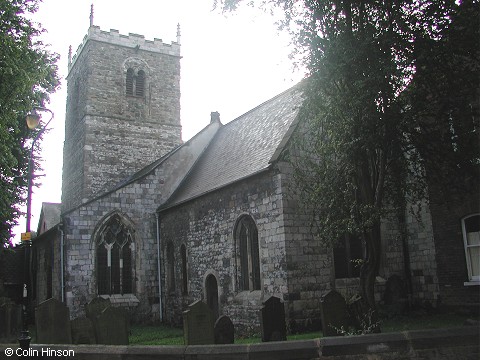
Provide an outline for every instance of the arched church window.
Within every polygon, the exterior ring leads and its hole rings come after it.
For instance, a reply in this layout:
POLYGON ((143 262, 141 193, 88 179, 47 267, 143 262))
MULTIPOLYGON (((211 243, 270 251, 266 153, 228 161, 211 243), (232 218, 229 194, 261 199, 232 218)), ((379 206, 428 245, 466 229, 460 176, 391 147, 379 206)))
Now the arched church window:
POLYGON ((257 226, 250 216, 242 216, 237 223, 235 231, 235 236, 237 256, 237 262, 236 260, 237 269, 238 283, 241 290, 261 290, 260 273, 259 247, 257 226))
POLYGON ((217 319, 219 315, 219 311, 218 288, 218 283, 216 278, 213 274, 209 274, 206 279, 205 287, 206 289, 206 298, 207 304, 213 312, 214 316, 214 319, 217 319))
POLYGON ((182 292, 184 295, 188 293, 188 285, 187 264, 187 253, 185 244, 182 244, 180 250, 181 256, 182 276, 182 292))
POLYGON ((143 70, 139 70, 136 77, 135 90, 135 95, 139 97, 143 97, 144 96, 145 84, 145 73, 143 70))
POLYGON ((126 79, 126 95, 128 95, 133 96, 134 92, 133 87, 134 89, 134 72, 132 68, 130 68, 127 70, 126 79))
POLYGON ((167 290, 172 293, 175 289, 175 279, 174 272, 175 268, 174 259, 174 247, 172 242, 167 243, 166 254, 167 261, 166 268, 166 274, 167 290))
POLYGON ((97 275, 98 295, 124 294, 133 292, 132 259, 132 231, 124 224, 119 216, 115 214, 106 224, 103 230, 100 234, 100 237, 97 248, 97 275))

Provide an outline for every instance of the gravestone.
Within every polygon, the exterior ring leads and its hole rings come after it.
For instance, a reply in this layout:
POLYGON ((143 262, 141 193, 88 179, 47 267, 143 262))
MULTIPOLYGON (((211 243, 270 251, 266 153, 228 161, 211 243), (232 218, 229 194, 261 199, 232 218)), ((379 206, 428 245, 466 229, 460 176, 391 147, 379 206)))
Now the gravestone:
POLYGON ((7 298, 0 298, 0 339, 5 342, 16 342, 19 334, 22 328, 22 309, 21 305, 17 305, 7 298))
POLYGON ((189 305, 188 310, 183 312, 184 337, 185 345, 195 345, 214 344, 215 340, 214 335, 214 316, 212 311, 207 304, 200 300, 199 300, 189 305))
POLYGON ((94 335, 97 342, 98 338, 96 331, 96 322, 99 315, 106 309, 112 305, 109 299, 105 299, 101 297, 97 297, 92 299, 89 303, 85 304, 85 309, 86 317, 91 320, 94 330, 94 335))
POLYGON ((105 299, 101 297, 97 297, 93 299, 87 304, 85 306, 86 317, 92 320, 93 321, 97 318, 99 314, 103 312, 106 308, 111 306, 111 303, 109 299, 105 299))
POLYGON ((322 321, 322 326, 323 336, 340 336, 336 329, 340 329, 343 325, 343 329, 348 329, 349 323, 349 314, 345 300, 340 293, 334 290, 331 290, 322 297, 320 302, 320 306, 322 321))
POLYGON ((39 304, 35 310, 36 333, 37 339, 37 343, 42 344, 72 344, 70 321, 70 315, 68 307, 63 303, 55 299, 51 298, 39 304))
POLYGON ((263 303, 264 305, 260 311, 260 320, 262 339, 263 342, 276 341, 282 341, 286 340, 286 331, 285 314, 284 305, 278 297, 271 296, 268 300, 263 303))
POLYGON ((229 317, 225 315, 221 315, 216 321, 214 327, 214 334, 215 344, 234 344, 234 327, 233 323, 229 317))
POLYGON ((71 321, 72 343, 75 344, 96 344, 95 332, 94 328, 93 323, 89 318, 78 318, 71 321))
POLYGON ((403 281, 399 276, 394 274, 387 279, 385 286, 384 299, 385 309, 388 315, 393 316, 399 315, 404 313, 406 309, 407 305, 407 294, 405 289, 405 285, 403 281))
POLYGON ((129 341, 128 336, 129 331, 128 326, 128 320, 126 312, 122 309, 111 306, 105 309, 99 314, 94 323, 96 338, 98 344, 115 345, 128 345, 129 341))

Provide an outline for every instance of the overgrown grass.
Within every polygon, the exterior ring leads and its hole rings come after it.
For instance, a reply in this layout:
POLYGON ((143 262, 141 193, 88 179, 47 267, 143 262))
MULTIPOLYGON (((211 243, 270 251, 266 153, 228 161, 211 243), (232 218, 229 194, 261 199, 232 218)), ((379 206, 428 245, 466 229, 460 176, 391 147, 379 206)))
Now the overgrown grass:
MULTIPOLYGON (((438 314, 434 315, 420 314, 411 315, 381 320, 381 328, 382 332, 396 332, 409 330, 430 329, 461 326, 469 316, 453 314, 438 314)), ((162 325, 156 326, 132 326, 129 340, 131 345, 184 345, 183 329, 169 327, 162 325)), ((319 338, 323 336, 322 331, 309 333, 290 335, 287 336, 287 340, 305 340, 319 338)), ((242 344, 261 343, 261 337, 252 337, 250 338, 235 339, 235 344, 242 344)))

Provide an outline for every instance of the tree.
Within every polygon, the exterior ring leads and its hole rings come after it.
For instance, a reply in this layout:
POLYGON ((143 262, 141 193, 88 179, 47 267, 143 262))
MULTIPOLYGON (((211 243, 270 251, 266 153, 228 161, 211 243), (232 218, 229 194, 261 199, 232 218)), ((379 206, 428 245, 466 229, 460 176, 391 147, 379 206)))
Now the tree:
POLYGON ((452 194, 452 190, 466 193, 479 192, 480 180, 480 44, 480 3, 476 1, 463 1, 452 15, 450 26, 443 31, 441 39, 435 40, 422 38, 417 41, 416 54, 416 71, 414 80, 405 93, 409 105, 406 109, 405 115, 411 127, 408 131, 416 148, 421 153, 429 186, 446 195, 452 194))
MULTIPOLYGON (((455 15, 470 1, 457 4, 453 1, 426 1, 306 0, 299 2, 284 0, 261 1, 261 6, 280 8, 286 14, 281 25, 293 34, 296 52, 307 71, 304 93, 305 100, 299 113, 300 123, 290 156, 295 172, 295 185, 306 207, 310 210, 316 235, 327 244, 333 244, 347 234, 355 234, 365 244, 365 256, 362 262, 360 276, 360 293, 368 308, 375 309, 374 284, 379 267, 381 248, 380 221, 390 213, 404 214, 407 203, 424 197, 427 188, 425 174, 434 167, 440 155, 431 149, 446 146, 440 139, 427 139, 424 132, 418 130, 421 123, 429 123, 421 113, 428 102, 425 98, 419 103, 415 98, 421 90, 427 98, 434 89, 428 81, 417 81, 417 62, 426 57, 426 51, 432 51, 432 45, 444 40, 455 15)), ((456 83, 460 84, 470 75, 478 80, 478 69, 472 63, 464 64, 454 73, 460 77, 456 83)), ((451 109, 459 108, 465 115, 474 95, 470 85, 468 100, 452 99, 451 109)), ((444 118, 464 124, 468 116, 457 116, 453 110, 447 114, 444 108, 435 107, 435 115, 442 113, 444 118)), ((234 10, 241 1, 227 0, 221 3, 224 10, 234 10)), ((456 66, 450 59, 446 49, 438 54, 443 62, 456 66)), ((474 163, 471 149, 467 146, 462 149, 470 154, 466 157, 474 163)), ((475 13, 463 12, 475 24, 475 13)), ((436 105, 446 98, 439 97, 436 105)), ((435 116, 428 121, 436 123, 435 116)), ((425 61, 427 72, 430 63, 425 61)))
MULTIPOLYGON (((25 115, 35 106, 44 106, 48 99, 50 94, 55 91, 59 84, 56 63, 59 56, 48 51, 42 43, 38 40, 38 36, 44 31, 39 25, 32 22, 28 16, 36 11, 38 7, 38 0, 0 0, 0 175, 1 179, 0 188, 0 243, 7 244, 12 236, 11 231, 21 213, 20 206, 25 201, 26 181, 30 140, 35 136, 35 132, 29 131, 25 124, 25 115)), ((38 168, 38 160, 34 164, 38 168)))

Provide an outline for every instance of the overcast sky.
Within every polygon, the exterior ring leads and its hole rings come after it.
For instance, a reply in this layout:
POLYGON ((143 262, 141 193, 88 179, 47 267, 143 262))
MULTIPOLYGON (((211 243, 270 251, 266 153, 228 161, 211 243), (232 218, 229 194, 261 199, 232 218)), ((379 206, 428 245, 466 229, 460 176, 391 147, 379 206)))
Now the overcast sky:
MULTIPOLYGON (((168 43, 176 41, 177 23, 181 26, 181 119, 183 140, 188 140, 209 123, 211 111, 218 111, 224 124, 292 86, 300 80, 303 74, 294 70, 288 56, 290 52, 288 35, 277 30, 273 17, 257 9, 242 7, 236 12, 224 15, 218 10, 212 10, 213 0, 138 0, 134 1, 96 0, 94 4, 94 24, 105 30, 116 29, 122 34, 134 33, 142 35, 149 40, 159 38, 168 43)), ((68 49, 71 44, 74 53, 88 30, 91 0, 43 0, 34 18, 48 31, 42 37, 43 42, 50 45, 49 49, 60 55, 59 68, 62 84, 61 89, 51 97, 49 108, 56 114, 51 124, 52 130, 44 137, 42 154, 44 170, 40 188, 34 188, 32 204, 32 230, 36 230, 42 202, 61 202, 61 179, 66 99, 66 84, 68 49)), ((25 222, 22 218, 20 224, 15 230, 15 242, 19 241, 20 232, 25 231, 25 222)))

